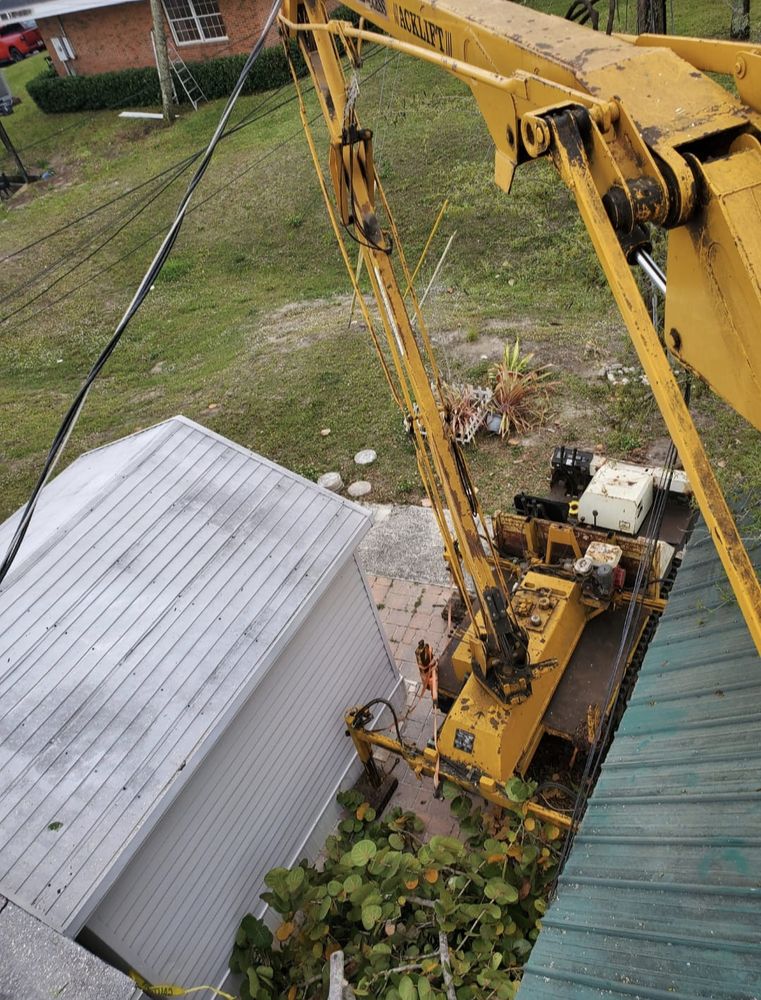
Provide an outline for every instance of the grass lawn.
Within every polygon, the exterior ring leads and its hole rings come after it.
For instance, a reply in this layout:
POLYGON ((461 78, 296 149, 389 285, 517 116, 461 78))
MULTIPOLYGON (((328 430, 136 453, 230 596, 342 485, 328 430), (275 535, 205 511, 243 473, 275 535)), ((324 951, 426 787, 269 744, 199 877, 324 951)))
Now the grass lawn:
MULTIPOLYGON (((351 456, 362 447, 375 447, 380 459, 369 471, 375 500, 398 501, 420 499, 414 456, 360 321, 349 326, 348 282, 327 221, 289 88, 277 95, 244 97, 236 112, 238 120, 261 105, 273 111, 221 143, 170 262, 93 390, 63 463, 83 451, 180 412, 310 477, 338 468, 346 481, 356 476, 351 456)), ((494 187, 489 137, 466 88, 432 68, 386 52, 369 57, 361 76, 360 114, 376 135, 376 156, 411 261, 416 260, 445 196, 451 204, 420 278, 425 285, 447 240, 456 231, 452 248, 426 308, 441 367, 450 378, 483 381, 488 365, 517 334, 539 362, 555 364, 557 382, 546 427, 514 446, 486 437, 468 452, 488 510, 508 503, 517 490, 543 491, 553 444, 603 445, 614 455, 632 454, 664 431, 647 389, 631 386, 613 389, 598 373, 609 362, 634 360, 632 350, 570 197, 545 162, 522 167, 509 198, 494 187)), ((23 83, 43 68, 40 56, 10 67, 5 74, 22 103, 4 123, 30 168, 51 168, 55 174, 0 207, 0 258, 55 230, 63 230, 4 262, 0 284, 0 517, 24 501, 67 404, 125 308, 179 201, 188 172, 161 191, 171 172, 76 225, 76 218, 177 163, 204 144, 222 108, 220 100, 182 115, 172 128, 118 118, 114 112, 44 116, 26 95, 23 83)), ((697 402, 698 419, 730 485, 761 473, 759 438, 705 392, 697 402)), ((684 30, 728 31, 729 11, 724 4, 675 2, 684 30)), ((567 4, 548 0, 534 5, 558 10, 567 4)), ((325 149, 325 132, 317 125, 318 143, 325 149)))

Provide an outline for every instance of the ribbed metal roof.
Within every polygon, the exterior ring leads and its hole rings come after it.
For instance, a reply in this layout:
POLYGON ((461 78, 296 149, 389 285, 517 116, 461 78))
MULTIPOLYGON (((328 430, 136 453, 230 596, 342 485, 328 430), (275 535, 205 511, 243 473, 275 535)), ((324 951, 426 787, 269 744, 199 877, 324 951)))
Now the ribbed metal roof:
MULTIPOLYGON (((519 991, 520 1000, 582 1000, 633 997, 657 1000, 757 1000, 761 995, 761 664, 708 533, 701 521, 692 538, 665 613, 643 663, 633 695, 614 740, 560 882, 557 901, 549 908, 519 991)), ((761 565, 760 511, 740 524, 756 566, 761 565)))
MULTIPOLYGON (((183 418, 175 419, 89 454, 74 463, 47 487, 17 564, 0 591, 0 892, 66 934, 76 932, 247 697, 367 530, 370 518, 362 509, 183 418)), ((0 529, 0 549, 6 545, 16 517, 0 529)))

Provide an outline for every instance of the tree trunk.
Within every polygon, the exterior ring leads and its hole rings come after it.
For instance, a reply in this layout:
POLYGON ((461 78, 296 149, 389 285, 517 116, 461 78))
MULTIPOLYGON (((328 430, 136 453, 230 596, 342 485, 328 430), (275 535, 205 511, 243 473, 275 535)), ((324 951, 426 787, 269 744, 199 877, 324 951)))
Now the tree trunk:
POLYGON ((663 34, 667 33, 666 0, 637 0, 637 33, 663 34))
POLYGON ((748 40, 750 37, 750 0, 732 0, 732 14, 730 34, 732 39, 739 40, 748 40))
POLYGON ((171 73, 168 56, 164 21, 161 0, 150 0, 153 25, 153 42, 155 50, 158 74, 162 100, 162 106, 164 122, 168 125, 173 122, 173 111, 172 107, 173 99, 171 73))

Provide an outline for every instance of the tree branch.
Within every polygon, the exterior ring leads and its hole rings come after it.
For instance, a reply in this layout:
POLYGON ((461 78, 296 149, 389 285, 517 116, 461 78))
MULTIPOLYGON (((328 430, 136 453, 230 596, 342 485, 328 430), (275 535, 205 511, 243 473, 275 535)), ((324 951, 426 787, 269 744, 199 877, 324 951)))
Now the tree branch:
POLYGON ((328 1000, 343 1000, 344 986, 344 956, 343 951, 339 950, 332 953, 330 957, 330 976, 328 1000))
POLYGON ((439 950, 445 987, 448 1000, 457 1000, 451 969, 449 947, 448 941, 445 931, 439 930, 439 950))

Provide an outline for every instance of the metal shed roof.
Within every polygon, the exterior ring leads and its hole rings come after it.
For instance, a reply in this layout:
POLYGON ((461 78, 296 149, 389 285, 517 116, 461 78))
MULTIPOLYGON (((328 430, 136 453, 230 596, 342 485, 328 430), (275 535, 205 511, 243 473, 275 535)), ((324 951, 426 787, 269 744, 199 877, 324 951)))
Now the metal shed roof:
MULTIPOLYGON (((17 564, 0 591, 0 892, 57 929, 74 935, 158 820, 370 526, 366 511, 184 418, 178 417, 81 457, 48 486, 17 564)), ((0 527, 0 549, 7 543, 17 517, 0 527)))
MULTIPOLYGON (((701 522, 691 541, 665 613, 643 663, 633 695, 615 737, 560 882, 558 897, 547 913, 520 990, 520 1000, 583 1000, 631 997, 665 1000, 749 1000, 761 996, 761 664, 708 533, 701 522)), ((755 565, 761 565, 759 508, 739 522, 755 565)))

